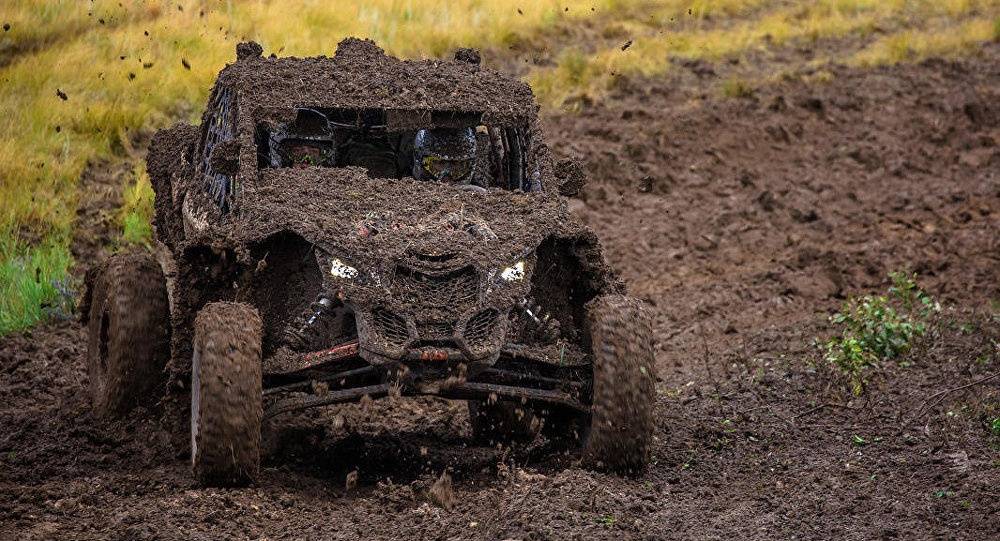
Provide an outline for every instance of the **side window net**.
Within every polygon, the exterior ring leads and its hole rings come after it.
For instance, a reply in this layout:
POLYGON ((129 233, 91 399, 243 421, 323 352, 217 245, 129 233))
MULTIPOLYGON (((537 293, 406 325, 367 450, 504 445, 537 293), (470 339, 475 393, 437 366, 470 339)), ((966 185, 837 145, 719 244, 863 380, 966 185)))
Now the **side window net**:
POLYGON ((214 148, 220 143, 232 140, 235 136, 235 118, 236 112, 235 101, 232 91, 225 87, 219 87, 209 101, 208 113, 205 122, 206 126, 201 158, 204 181, 204 190, 221 210, 225 214, 234 206, 236 194, 235 180, 229 176, 214 171, 211 162, 211 155, 214 148))

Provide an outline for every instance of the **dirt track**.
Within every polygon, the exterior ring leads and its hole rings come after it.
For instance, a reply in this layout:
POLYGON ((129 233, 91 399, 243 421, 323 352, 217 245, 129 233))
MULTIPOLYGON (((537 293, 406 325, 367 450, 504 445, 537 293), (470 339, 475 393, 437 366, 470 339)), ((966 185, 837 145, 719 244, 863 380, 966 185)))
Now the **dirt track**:
POLYGON ((1000 296, 1000 49, 991 45, 979 60, 939 61, 862 73, 835 67, 829 84, 783 81, 761 88, 753 98, 723 98, 704 89, 705 66, 678 67, 669 79, 628 82, 604 105, 545 121, 553 148, 587 157, 594 180, 574 209, 599 233, 612 264, 621 270, 633 293, 651 302, 657 314, 659 393, 655 463, 642 478, 624 479, 578 469, 573 455, 551 454, 544 443, 512 450, 469 447, 464 405, 433 401, 381 401, 364 406, 310 412, 269 430, 265 469, 258 487, 240 490, 197 489, 190 476, 183 424, 142 418, 107 425, 92 419, 86 399, 83 332, 69 321, 0 340, 0 538, 23 539, 307 539, 430 539, 893 538, 991 538, 1000 533, 1000 443, 986 424, 1000 413, 1000 384, 995 381, 935 397, 937 393, 996 373, 1000 325, 988 302, 1000 296), (931 331, 902 363, 886 365, 863 398, 853 399, 835 375, 818 365, 812 338, 830 333, 825 318, 847 295, 885 289, 887 272, 908 268, 920 273, 920 282, 945 305, 931 331), (432 485, 446 469, 453 480, 451 509, 430 503, 432 485))

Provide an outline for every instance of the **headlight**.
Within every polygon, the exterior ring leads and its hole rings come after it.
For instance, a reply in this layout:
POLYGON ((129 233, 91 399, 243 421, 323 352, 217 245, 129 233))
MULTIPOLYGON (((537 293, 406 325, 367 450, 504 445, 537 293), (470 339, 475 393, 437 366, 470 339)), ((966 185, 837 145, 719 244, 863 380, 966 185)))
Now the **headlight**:
POLYGON ((507 282, 511 282, 523 280, 525 276, 525 261, 521 260, 506 268, 500 273, 500 277, 507 282))
POLYGON ((334 257, 330 259, 331 265, 330 273, 333 277, 344 279, 354 279, 358 273, 357 269, 347 264, 339 258, 334 257))

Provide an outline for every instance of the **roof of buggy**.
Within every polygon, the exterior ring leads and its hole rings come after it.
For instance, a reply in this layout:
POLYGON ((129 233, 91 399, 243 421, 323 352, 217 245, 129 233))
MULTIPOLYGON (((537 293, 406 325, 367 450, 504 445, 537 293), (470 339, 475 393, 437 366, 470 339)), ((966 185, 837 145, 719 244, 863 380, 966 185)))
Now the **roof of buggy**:
POLYGON ((320 107, 354 109, 380 109, 405 113, 428 114, 432 112, 482 113, 484 122, 528 122, 536 115, 537 107, 531 89, 527 84, 500 72, 477 65, 478 54, 463 49, 456 57, 474 60, 400 60, 387 54, 372 41, 348 38, 339 43, 335 56, 266 58, 261 55, 261 47, 255 43, 243 43, 237 46, 237 62, 226 67, 219 75, 219 82, 233 87, 237 92, 240 108, 275 108, 320 107))

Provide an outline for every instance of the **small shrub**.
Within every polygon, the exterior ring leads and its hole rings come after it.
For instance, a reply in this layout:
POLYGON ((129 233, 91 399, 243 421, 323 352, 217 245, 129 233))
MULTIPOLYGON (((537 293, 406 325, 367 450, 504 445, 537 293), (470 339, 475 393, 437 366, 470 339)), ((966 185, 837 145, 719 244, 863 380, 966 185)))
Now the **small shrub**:
POLYGON ((751 84, 741 79, 735 78, 733 79, 729 79, 722 83, 722 91, 725 96, 731 98, 751 98, 754 96, 755 90, 751 84))
POLYGON ((152 229, 150 224, 154 211, 154 203, 155 195, 143 163, 139 162, 133 168, 134 182, 127 186, 123 193, 123 206, 121 210, 122 233, 121 242, 128 244, 148 244, 152 238, 152 229))
POLYGON ((913 276, 898 272, 890 274, 893 284, 886 295, 870 296, 849 299, 838 313, 832 315, 829 321, 842 328, 841 335, 830 338, 822 345, 826 360, 848 377, 853 392, 857 395, 863 391, 866 371, 886 360, 895 358, 909 350, 913 340, 926 333, 926 319, 939 308, 933 299, 917 286, 913 276))

